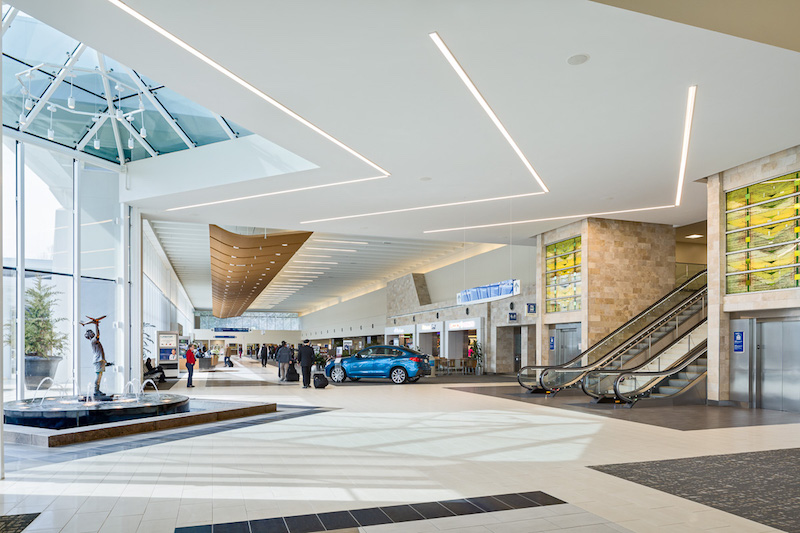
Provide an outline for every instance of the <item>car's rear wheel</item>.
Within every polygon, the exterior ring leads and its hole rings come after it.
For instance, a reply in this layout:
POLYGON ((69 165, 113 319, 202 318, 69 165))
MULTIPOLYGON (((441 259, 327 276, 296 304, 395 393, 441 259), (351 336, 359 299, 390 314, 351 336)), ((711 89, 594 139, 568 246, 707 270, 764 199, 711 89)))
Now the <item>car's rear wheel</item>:
POLYGON ((346 373, 344 369, 339 366, 335 366, 331 371, 330 375, 333 382, 337 383, 341 383, 345 381, 346 377, 346 373))
POLYGON ((408 378, 408 375, 405 369, 401 367, 397 367, 391 370, 390 377, 393 383, 398 384, 402 384, 406 382, 408 378))

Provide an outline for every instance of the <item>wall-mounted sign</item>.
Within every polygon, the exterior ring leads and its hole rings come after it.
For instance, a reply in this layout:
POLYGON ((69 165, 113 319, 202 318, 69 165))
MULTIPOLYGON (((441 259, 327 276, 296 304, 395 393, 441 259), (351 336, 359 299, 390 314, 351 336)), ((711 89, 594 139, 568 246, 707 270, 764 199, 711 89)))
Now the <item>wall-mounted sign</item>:
POLYGON ((550 336, 549 339, 549 348, 550 350, 554 350, 555 348, 555 338, 554 336, 550 336))
POLYGON ((515 312, 511 312, 508 314, 508 318, 509 322, 517 321, 517 313, 515 312))
POLYGON ((159 347, 164 348, 176 348, 178 340, 177 335, 173 334, 160 334, 158 338, 159 343, 159 347))
POLYGON ((212 329, 215 332, 249 332, 251 328, 236 328, 216 327, 212 329))
POLYGON ((232 335, 217 335, 213 338, 220 339, 233 339, 237 337, 233 335, 232 335))
POLYGON ((461 305, 469 303, 476 303, 492 301, 520 294, 520 281, 516 279, 511 279, 496 283, 463 290, 457 293, 457 304, 461 305))
POLYGON ((461 321, 453 322, 448 325, 448 330, 454 330, 475 329, 476 327, 476 320, 463 320, 461 321))
POLYGON ((429 324, 419 324, 418 329, 422 332, 431 332, 438 331, 441 329, 439 324, 435 323, 431 323, 429 324))
POLYGON ((744 352, 744 331, 734 331, 733 336, 733 352, 744 352))
POLYGON ((536 303, 528 303, 526 304, 527 310, 527 314, 536 314, 536 303))

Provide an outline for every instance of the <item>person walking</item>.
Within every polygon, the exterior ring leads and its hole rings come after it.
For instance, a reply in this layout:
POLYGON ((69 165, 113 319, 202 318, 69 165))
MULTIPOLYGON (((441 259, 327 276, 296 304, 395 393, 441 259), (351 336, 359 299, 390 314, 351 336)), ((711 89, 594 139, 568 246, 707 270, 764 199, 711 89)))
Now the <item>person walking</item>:
POLYGON ((290 348, 286 345, 286 341, 282 341, 280 348, 278 348, 276 355, 276 359, 279 364, 279 371, 280 381, 286 381, 286 377, 289 364, 292 358, 292 353, 290 348))
POLYGON ((298 360, 301 367, 303 382, 303 388, 310 388, 311 373, 311 369, 314 363, 315 356, 313 348, 310 346, 310 342, 307 338, 298 349, 298 360))
POLYGON ((267 346, 266 344, 262 344, 260 351, 260 356, 262 367, 266 367, 267 365, 268 351, 267 346))
POLYGON ((195 387, 192 383, 193 373, 194 366, 196 361, 194 350, 194 345, 190 345, 186 352, 186 366, 188 374, 187 387, 195 387))

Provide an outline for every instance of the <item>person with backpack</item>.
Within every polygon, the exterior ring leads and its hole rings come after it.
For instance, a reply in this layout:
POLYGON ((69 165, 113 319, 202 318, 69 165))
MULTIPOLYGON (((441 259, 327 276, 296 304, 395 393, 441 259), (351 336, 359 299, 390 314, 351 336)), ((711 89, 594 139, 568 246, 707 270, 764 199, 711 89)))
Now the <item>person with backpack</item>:
POLYGON ((281 344, 276 353, 276 360, 279 364, 279 371, 280 381, 286 381, 287 372, 288 370, 289 364, 292 358, 292 353, 289 347, 287 346, 286 341, 282 341, 281 344))

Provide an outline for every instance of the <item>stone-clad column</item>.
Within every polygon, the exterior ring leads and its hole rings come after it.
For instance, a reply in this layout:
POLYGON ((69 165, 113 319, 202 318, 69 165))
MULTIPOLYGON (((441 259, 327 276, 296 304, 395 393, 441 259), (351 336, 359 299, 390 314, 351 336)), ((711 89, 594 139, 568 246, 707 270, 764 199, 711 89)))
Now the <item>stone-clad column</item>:
POLYGON ((723 297, 725 293, 725 220, 724 216, 725 196, 720 173, 708 178, 707 185, 708 208, 707 217, 708 291, 708 355, 707 400, 714 402, 729 400, 729 322, 727 314, 723 312, 723 297))

